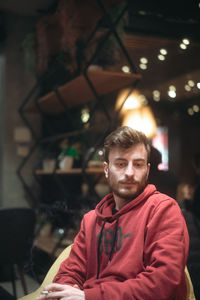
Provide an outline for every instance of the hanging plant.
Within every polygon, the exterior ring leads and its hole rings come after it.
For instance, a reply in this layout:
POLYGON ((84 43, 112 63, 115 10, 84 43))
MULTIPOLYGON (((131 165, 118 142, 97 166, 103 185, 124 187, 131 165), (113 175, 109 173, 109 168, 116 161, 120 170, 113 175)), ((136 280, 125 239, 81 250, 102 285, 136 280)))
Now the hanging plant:
MULTIPOLYGON (((113 66, 120 62, 120 48, 117 40, 116 37, 111 34, 109 38, 105 41, 103 46, 94 60, 94 64, 100 65, 101 66, 105 68, 108 66, 113 66)), ((110 28, 109 29, 108 19, 109 19, 111 26, 115 21, 121 12, 124 6, 124 3, 122 3, 110 10, 109 15, 105 16, 105 22, 103 18, 102 21, 102 25, 100 29, 97 33, 96 35, 99 35, 99 38, 97 38, 97 41, 93 48, 93 54, 95 50, 96 52, 96 47, 98 47, 98 45, 104 38, 110 28)), ((127 15, 125 15, 119 22, 116 27, 115 30, 122 40, 123 39, 124 31, 124 27, 127 21, 127 15)), ((88 51, 90 49, 91 51, 90 47, 88 47, 88 51)))
MULTIPOLYGON (((77 70, 81 71, 85 64, 84 60, 88 57, 88 53, 91 53, 96 47, 105 33, 104 28, 101 28, 89 45, 85 45, 91 33, 94 29, 97 23, 102 17, 102 12, 96 1, 90 0, 85 1, 79 0, 59 0, 56 12, 53 14, 46 15, 39 20, 36 25, 36 30, 32 37, 33 45, 30 44, 29 55, 33 56, 33 52, 35 52, 35 58, 36 72, 40 75, 47 71, 50 63, 53 58, 57 58, 60 63, 60 59, 62 56, 62 62, 67 70, 73 75, 77 72, 77 70), (87 47, 87 50, 83 50, 87 47)), ((118 59, 117 52, 113 52, 114 48, 114 41, 109 40, 106 44, 98 61, 101 65, 112 64, 118 59)), ((108 12, 113 6, 123 1, 119 0, 110 0, 105 2, 105 7, 108 12)))

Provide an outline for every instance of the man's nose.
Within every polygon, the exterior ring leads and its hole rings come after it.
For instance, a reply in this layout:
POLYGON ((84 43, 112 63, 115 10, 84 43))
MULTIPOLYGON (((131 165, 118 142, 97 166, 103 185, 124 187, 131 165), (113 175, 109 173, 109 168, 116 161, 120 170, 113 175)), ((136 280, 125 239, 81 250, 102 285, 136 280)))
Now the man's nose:
POLYGON ((134 169, 132 163, 129 163, 126 168, 125 173, 126 176, 130 176, 129 177, 134 175, 134 169))

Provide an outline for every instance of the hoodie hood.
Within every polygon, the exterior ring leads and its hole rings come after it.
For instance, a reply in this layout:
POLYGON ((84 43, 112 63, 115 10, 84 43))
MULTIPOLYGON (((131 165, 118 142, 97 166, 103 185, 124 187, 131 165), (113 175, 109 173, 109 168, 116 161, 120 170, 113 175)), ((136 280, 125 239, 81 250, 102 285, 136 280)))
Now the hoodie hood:
POLYGON ((145 188, 142 193, 141 193, 135 198, 124 206, 120 211, 118 211, 114 216, 112 212, 115 206, 115 201, 112 193, 109 194, 104 197, 98 204, 95 209, 96 214, 100 219, 109 221, 109 222, 116 219, 120 216, 126 213, 147 199, 148 197, 157 192, 155 186, 151 184, 148 184, 145 188))

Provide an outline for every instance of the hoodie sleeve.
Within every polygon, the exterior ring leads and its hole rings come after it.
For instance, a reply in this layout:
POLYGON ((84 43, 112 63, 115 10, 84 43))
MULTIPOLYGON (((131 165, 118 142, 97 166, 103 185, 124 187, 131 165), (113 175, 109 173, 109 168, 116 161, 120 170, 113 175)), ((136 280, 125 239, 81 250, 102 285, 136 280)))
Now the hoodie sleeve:
MULTIPOLYGON (((144 244, 144 270, 136 276, 136 278, 129 279, 122 282, 115 281, 103 282, 93 288, 85 289, 86 300, 108 300, 112 299, 119 300, 123 299, 130 300, 146 299, 151 300, 159 299, 160 300, 167 300, 176 299, 186 300, 186 288, 185 283, 184 270, 187 258, 188 246, 188 235, 185 223, 178 206, 170 200, 162 201, 154 211, 146 227, 146 234, 144 244)), ((136 253, 134 253, 134 260, 135 258, 136 253)))
POLYGON ((81 227, 79 232, 75 238, 69 257, 61 263, 60 267, 58 272, 54 278, 53 282, 64 284, 72 285, 77 284, 81 290, 82 288, 83 290, 83 285, 85 281, 86 271, 86 250, 85 243, 84 224, 84 217, 81 223, 81 227))

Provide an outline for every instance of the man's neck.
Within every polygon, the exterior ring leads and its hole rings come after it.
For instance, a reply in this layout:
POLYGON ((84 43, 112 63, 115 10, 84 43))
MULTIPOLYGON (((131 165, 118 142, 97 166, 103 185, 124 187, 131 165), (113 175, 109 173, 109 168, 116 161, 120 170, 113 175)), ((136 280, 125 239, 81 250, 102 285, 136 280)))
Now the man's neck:
POLYGON ((115 205, 115 209, 119 211, 121 209, 128 203, 133 200, 131 198, 130 200, 121 198, 115 195, 114 194, 115 205))

